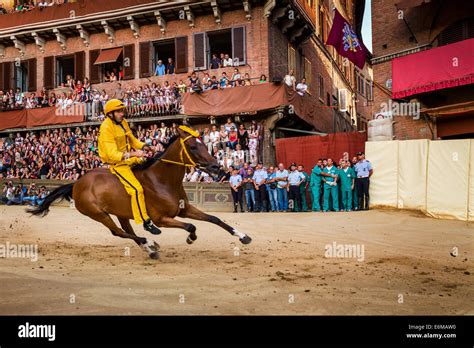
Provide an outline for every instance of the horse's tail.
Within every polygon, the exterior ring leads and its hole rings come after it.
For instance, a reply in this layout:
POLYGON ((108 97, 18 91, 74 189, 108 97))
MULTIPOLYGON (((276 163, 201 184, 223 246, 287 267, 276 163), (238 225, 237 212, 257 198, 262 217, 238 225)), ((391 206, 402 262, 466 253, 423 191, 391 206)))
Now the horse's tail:
POLYGON ((27 209, 27 212, 33 215, 38 216, 44 217, 48 214, 50 205, 57 200, 61 201, 65 199, 69 201, 71 200, 74 183, 63 185, 59 187, 52 191, 49 195, 45 197, 41 205, 35 208, 27 209))

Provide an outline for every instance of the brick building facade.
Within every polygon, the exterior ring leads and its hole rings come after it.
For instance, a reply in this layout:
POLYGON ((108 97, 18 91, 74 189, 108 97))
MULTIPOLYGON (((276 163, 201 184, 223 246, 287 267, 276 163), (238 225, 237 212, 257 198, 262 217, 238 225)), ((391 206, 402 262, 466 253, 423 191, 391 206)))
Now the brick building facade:
MULTIPOLYGON (((317 111, 317 117, 310 119, 288 113, 288 109, 276 108, 254 116, 265 120, 265 138, 269 152, 266 157, 272 158, 272 137, 301 135, 297 131, 327 133, 356 130, 372 112, 357 105, 356 70, 352 63, 343 60, 332 47, 324 45, 332 23, 332 9, 334 5, 354 26, 361 18, 355 18, 357 1, 306 0, 192 1, 155 2, 150 0, 126 0, 114 2, 80 0, 74 3, 18 14, 7 14, 0 25, 0 89, 9 89, 21 86, 23 90, 36 91, 44 87, 50 89, 59 88, 68 73, 78 79, 89 78, 96 89, 112 92, 117 84, 104 82, 104 72, 113 67, 113 61, 124 68, 123 86, 186 80, 193 71, 206 71, 212 53, 228 53, 236 62, 241 73, 257 79, 263 74, 271 81, 281 80, 290 69, 294 69, 297 80, 305 77, 308 83, 310 97, 307 102, 317 111), (176 62, 176 75, 152 76, 158 58, 164 60, 170 57, 176 62), (338 104, 343 91, 347 112, 340 112, 338 104), (112 63, 96 64, 99 59, 112 59, 112 63)), ((224 71, 231 75, 233 68, 221 68, 210 72, 218 77, 224 71)))
MULTIPOLYGON (((415 1, 388 0, 384 1, 372 1, 373 64, 374 78, 374 113, 380 112, 383 106, 390 102, 409 103, 417 103, 420 110, 420 116, 394 114, 394 132, 396 139, 419 139, 458 138, 469 137, 474 134, 474 125, 472 121, 473 107, 468 105, 474 96, 474 87, 472 83, 466 83, 466 78, 472 78, 459 72, 458 76, 443 76, 440 72, 439 82, 434 78, 431 84, 445 84, 436 88, 427 84, 418 88, 416 80, 420 77, 416 74, 411 75, 411 70, 405 68, 422 71, 425 65, 432 64, 431 72, 447 70, 442 67, 442 55, 455 60, 455 56, 449 57, 454 45, 474 37, 474 3, 470 1, 450 1, 436 0, 429 2, 415 1), (402 84, 411 85, 413 90, 402 97, 395 97, 391 87, 402 84), (393 65, 398 67, 397 82, 392 69, 393 65), (447 84, 447 78, 453 80, 447 84)), ((473 60, 461 62, 470 66, 468 70, 472 70, 473 60)))

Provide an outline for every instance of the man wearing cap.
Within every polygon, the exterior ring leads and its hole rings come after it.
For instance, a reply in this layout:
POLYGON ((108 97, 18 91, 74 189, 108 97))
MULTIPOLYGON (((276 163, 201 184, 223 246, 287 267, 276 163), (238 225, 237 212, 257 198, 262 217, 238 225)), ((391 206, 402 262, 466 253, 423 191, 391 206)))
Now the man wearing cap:
POLYGON ((106 103, 104 110, 106 117, 100 127, 98 142, 98 150, 101 161, 110 166, 110 170, 123 184, 127 192, 131 197, 131 203, 134 220, 138 224, 143 224, 145 230, 155 234, 161 233, 158 227, 154 225, 147 213, 144 194, 142 186, 136 178, 132 170, 133 165, 143 162, 144 153, 143 150, 150 151, 156 149, 138 140, 132 133, 127 122, 124 118, 124 105, 119 99, 112 99, 106 103))
POLYGON ((357 152, 358 162, 355 164, 354 169, 357 176, 356 183, 358 195, 359 206, 359 210, 369 210, 369 189, 370 177, 373 173, 373 169, 371 163, 365 159, 365 155, 364 152, 357 152))
POLYGON ((323 179, 324 183, 324 196, 323 211, 326 212, 329 210, 329 196, 333 197, 332 198, 332 207, 334 211, 339 211, 339 208, 337 180, 338 169, 334 166, 331 158, 327 158, 327 166, 323 169, 323 173, 329 174, 332 176, 327 176, 323 179))
POLYGON ((267 195, 266 186, 266 181, 268 177, 267 171, 263 168, 263 164, 261 162, 257 164, 256 169, 253 175, 254 184, 255 188, 255 192, 257 205, 256 212, 262 212, 267 211, 266 206, 266 200, 267 195))
POLYGON ((289 184, 288 189, 289 195, 289 199, 293 204, 293 211, 296 212, 301 211, 301 201, 300 186, 304 181, 305 178, 303 174, 299 172, 296 168, 297 168, 296 163, 292 163, 290 167, 290 172, 288 176, 288 182, 289 184))

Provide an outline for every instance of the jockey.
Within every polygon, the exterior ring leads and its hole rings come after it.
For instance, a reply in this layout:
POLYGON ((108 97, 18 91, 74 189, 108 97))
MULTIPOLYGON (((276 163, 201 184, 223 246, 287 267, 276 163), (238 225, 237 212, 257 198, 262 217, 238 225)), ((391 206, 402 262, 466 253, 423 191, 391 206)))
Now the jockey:
POLYGON ((106 118, 101 125, 99 134, 98 143, 99 156, 103 163, 110 165, 110 171, 117 176, 124 186, 127 192, 131 197, 131 203, 134 220, 138 224, 143 224, 145 230, 155 234, 160 234, 161 232, 158 227, 154 225, 147 213, 143 188, 133 173, 131 167, 136 164, 143 162, 144 151, 151 151, 153 148, 135 138, 131 131, 127 122, 124 118, 124 105, 119 99, 112 99, 106 103, 104 110, 106 118))

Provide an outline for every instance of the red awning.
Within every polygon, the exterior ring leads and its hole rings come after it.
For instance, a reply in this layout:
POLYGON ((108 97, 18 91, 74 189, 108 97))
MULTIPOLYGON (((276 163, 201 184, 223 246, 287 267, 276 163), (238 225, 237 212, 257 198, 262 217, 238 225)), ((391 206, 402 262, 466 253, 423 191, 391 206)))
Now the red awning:
POLYGON ((448 45, 439 47, 398 58, 392 60, 392 99, 403 98, 412 95, 442 89, 460 86, 474 83, 474 42, 474 38, 448 45))
POLYGON ((100 54, 99 55, 94 64, 95 65, 110 63, 115 63, 119 57, 122 51, 122 47, 110 49, 105 50, 101 50, 100 54))

